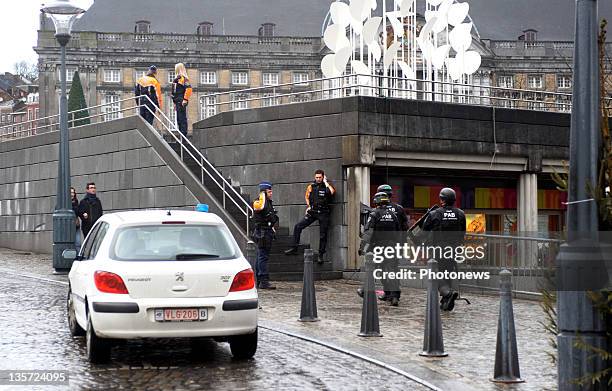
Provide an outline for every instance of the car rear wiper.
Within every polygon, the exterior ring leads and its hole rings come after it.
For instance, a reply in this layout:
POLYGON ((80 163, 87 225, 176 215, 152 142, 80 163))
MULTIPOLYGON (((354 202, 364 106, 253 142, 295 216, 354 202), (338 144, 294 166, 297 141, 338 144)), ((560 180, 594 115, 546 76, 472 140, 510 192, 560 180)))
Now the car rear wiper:
POLYGON ((214 254, 194 253, 182 253, 176 255, 176 260, 199 259, 202 258, 218 258, 221 256, 214 254))

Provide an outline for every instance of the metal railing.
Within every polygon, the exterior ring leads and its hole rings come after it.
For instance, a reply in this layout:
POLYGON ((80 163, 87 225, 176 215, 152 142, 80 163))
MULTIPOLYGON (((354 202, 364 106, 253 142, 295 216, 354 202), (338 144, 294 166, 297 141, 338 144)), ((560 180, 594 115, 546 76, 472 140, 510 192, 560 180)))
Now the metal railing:
MULTIPOLYGON (((521 89, 469 84, 394 77, 354 74, 340 77, 312 79, 307 82, 288 83, 208 94, 201 97, 203 112, 208 112, 208 107, 214 107, 214 113, 252 108, 267 107, 309 101, 313 101, 352 96, 370 96, 431 101, 528 110, 570 113, 572 94, 546 91, 535 89, 521 89)), ((612 109, 612 98, 606 98, 606 105, 612 109)))
MULTIPOLYGON (((153 114, 161 128, 154 127, 162 138, 165 132, 180 146, 179 153, 181 160, 185 161, 186 156, 190 157, 197 165, 200 171, 199 179, 204 186, 206 178, 210 179, 222 192, 222 207, 227 210, 227 200, 231 201, 246 218, 246 232, 243 232, 244 237, 248 238, 249 226, 249 219, 253 212, 252 207, 224 177, 203 155, 197 147, 185 136, 179 130, 175 123, 171 120, 161 111, 153 112, 147 104, 137 104, 121 107, 123 102, 134 102, 135 98, 131 97, 103 104, 68 112, 68 119, 69 128, 96 123, 106 122, 124 117, 124 113, 133 116, 138 115, 140 109, 144 108, 153 114), (78 113, 87 113, 82 118, 78 113)), ((55 131, 59 131, 59 114, 55 115, 8 125, 0 127, 0 143, 55 131)), ((143 96, 153 105, 152 101, 147 96, 143 96)))

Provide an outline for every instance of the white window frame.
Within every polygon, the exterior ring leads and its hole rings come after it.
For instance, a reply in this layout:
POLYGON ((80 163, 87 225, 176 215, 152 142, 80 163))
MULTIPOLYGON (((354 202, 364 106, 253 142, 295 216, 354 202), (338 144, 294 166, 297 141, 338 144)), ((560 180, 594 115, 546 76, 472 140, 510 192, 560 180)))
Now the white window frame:
POLYGON ((238 101, 231 104, 233 110, 239 110, 248 109, 249 107, 249 101, 245 100, 250 98, 248 94, 230 94, 230 100, 233 101, 238 101))
POLYGON ((541 75, 529 75, 527 76, 527 80, 528 88, 531 89, 542 89, 543 87, 543 76, 541 75))
POLYGON ((204 70, 200 72, 200 84, 203 85, 217 85, 217 73, 216 71, 208 70, 204 70))
POLYGON ((104 93, 103 98, 103 104, 105 105, 103 108, 105 114, 104 117, 104 121, 114 120, 117 119, 122 118, 122 114, 119 110, 121 109, 120 104, 120 98, 119 94, 111 93, 104 93), (111 106, 107 105, 111 104, 111 106))
POLYGON ((175 105, 170 94, 165 97, 165 101, 167 106, 167 115, 170 120, 172 124, 177 125, 177 118, 175 105))
POLYGON ((136 82, 141 78, 147 75, 148 70, 135 70, 134 75, 134 79, 136 82))
POLYGON ((173 82, 176 77, 176 72, 173 70, 169 70, 167 74, 168 75, 167 79, 169 84, 173 83, 173 82))
POLYGON ((249 78, 248 71, 232 71, 231 79, 232 85, 241 85, 248 86, 249 82, 249 78))
POLYGON ((305 86, 309 85, 309 76, 308 72, 293 72, 292 79, 294 84, 301 86, 305 86))
POLYGON ((280 77, 278 72, 264 72, 262 75, 262 82, 263 86, 275 86, 279 85, 279 83, 280 77))
POLYGON ((503 88, 514 88, 514 77, 511 75, 499 75, 497 81, 497 86, 503 88))
POLYGON ((270 93, 262 95, 261 104, 262 107, 267 107, 276 106, 280 104, 280 100, 279 97, 277 97, 270 93))
POLYGON ((202 96, 200 99, 200 119, 204 119, 208 118, 217 114, 217 105, 216 107, 217 97, 215 96, 202 96))
POLYGON ((121 81, 121 69, 118 69, 114 68, 112 69, 105 69, 104 72, 103 79, 105 83, 120 83, 121 81))
POLYGON ((572 80, 571 76, 567 75, 557 75, 557 79, 556 81, 558 90, 559 89, 571 89, 573 85, 572 84, 572 80))

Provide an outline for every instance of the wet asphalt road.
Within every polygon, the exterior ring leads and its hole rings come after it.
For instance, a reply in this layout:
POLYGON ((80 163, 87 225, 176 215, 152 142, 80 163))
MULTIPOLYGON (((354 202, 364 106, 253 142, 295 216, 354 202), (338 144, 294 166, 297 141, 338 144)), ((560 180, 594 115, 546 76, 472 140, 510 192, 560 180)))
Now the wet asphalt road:
POLYGON ((258 352, 253 360, 233 361, 227 344, 207 340, 195 344, 188 340, 147 340, 129 341, 113 348, 111 364, 92 365, 86 360, 84 339, 70 337, 67 327, 65 303, 67 286, 14 275, 0 271, 0 369, 23 370, 65 370, 69 372, 69 386, 0 386, 0 389, 28 390, 39 389, 57 390, 62 389, 189 390, 210 389, 236 390, 421 390, 425 388, 400 375, 374 365, 318 345, 260 328, 258 352))

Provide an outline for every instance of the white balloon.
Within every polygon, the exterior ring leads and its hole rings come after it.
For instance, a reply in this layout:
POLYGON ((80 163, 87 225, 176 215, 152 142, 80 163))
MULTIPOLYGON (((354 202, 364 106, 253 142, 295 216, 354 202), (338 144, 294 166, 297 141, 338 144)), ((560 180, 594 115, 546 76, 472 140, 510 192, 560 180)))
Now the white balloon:
POLYGON ((418 38, 417 42, 421 50, 422 56, 424 61, 430 62, 432 61, 432 57, 435 49, 431 41, 426 39, 422 39, 418 38))
POLYGON ((393 28, 394 33, 396 37, 399 37, 403 35, 403 23, 398 19, 400 15, 399 16, 399 12, 387 12, 387 16, 393 28))
POLYGON ((376 41, 378 37, 378 31, 383 17, 372 17, 364 23, 362 35, 365 44, 369 44, 376 41))
POLYGON ((463 73, 460 62, 458 62, 456 58, 452 58, 448 57, 446 61, 447 69, 449 73, 449 75, 453 81, 456 81, 460 79, 463 73))
POLYGON ((448 56, 451 46, 449 45, 443 45, 439 47, 434 49, 431 60, 433 66, 437 69, 442 69, 445 63, 445 60, 448 56))
POLYGON ((369 51, 369 53, 373 55, 373 60, 376 62, 380 61, 381 55, 382 57, 382 50, 378 42, 373 42, 368 45, 369 51))
POLYGON ((349 46, 350 47, 346 47, 339 49, 335 56, 334 64, 337 70, 342 74, 346 71, 346 66, 351 57, 352 51, 351 47, 349 46))
POLYGON ((416 78, 416 74, 414 70, 407 64, 403 61, 397 61, 398 64, 403 73, 403 77, 409 79, 414 79, 416 78))
POLYGON ((438 10, 439 14, 442 15, 447 16, 448 13, 451 6, 454 2, 454 0, 443 0, 443 1, 439 7, 438 10))
POLYGON ((450 6, 448 14, 448 24, 455 26, 463 23, 469 12, 469 3, 455 3, 450 6))
POLYGON ((468 75, 472 75, 478 70, 481 64, 481 56, 478 52, 474 51, 467 51, 463 56, 463 72, 468 75))
POLYGON ((447 15, 446 13, 442 13, 438 11, 437 13, 436 22, 433 24, 432 31, 437 34, 440 33, 446 29, 448 25, 448 20, 447 15))
POLYGON ((426 10, 425 13, 425 18, 426 22, 430 22, 431 19, 437 15, 437 11, 430 10, 426 10))
POLYGON ((415 0, 401 0, 400 5, 400 16, 405 17, 410 15, 414 1, 415 0))
POLYGON ((343 2, 335 2, 331 4, 330 9, 331 16, 334 23, 341 26, 345 28, 350 24, 351 16, 350 12, 349 5, 343 2))
POLYGON ((352 60, 354 61, 351 61, 351 65, 354 74, 368 75, 372 75, 369 67, 361 61, 356 60, 352 60))
POLYGON ((321 64, 321 69, 324 77, 327 78, 336 77, 341 75, 341 74, 336 68, 334 62, 335 58, 335 54, 328 54, 322 59, 321 64))
POLYGON ((350 10, 350 14, 352 19, 351 24, 354 30, 359 30, 359 35, 361 32, 361 27, 356 27, 357 25, 361 25, 364 20, 368 17, 370 10, 371 3, 366 2, 366 0, 351 0, 349 8, 350 10))
POLYGON ((323 39, 326 45, 330 49, 335 52, 337 51, 339 41, 343 35, 344 30, 340 26, 336 24, 332 24, 327 27, 324 33, 323 39))
POLYGON ((437 22, 437 15, 433 15, 430 20, 426 22, 422 29, 418 38, 418 39, 427 40, 429 39, 429 34, 432 32, 434 24, 437 22))
POLYGON ((384 70, 387 71, 387 70, 392 63, 395 58, 396 58, 398 50, 399 50, 400 44, 399 42, 395 42, 389 46, 385 52, 383 61, 384 63, 384 70))
POLYGON ((369 0, 371 1, 371 5, 370 5, 372 10, 375 10, 377 7, 377 0, 369 0))
POLYGON ((449 41, 453 49, 458 52, 463 52, 469 49, 471 45, 472 41, 471 31, 472 27, 472 22, 468 23, 463 23, 458 25, 450 32, 449 37, 449 41))

